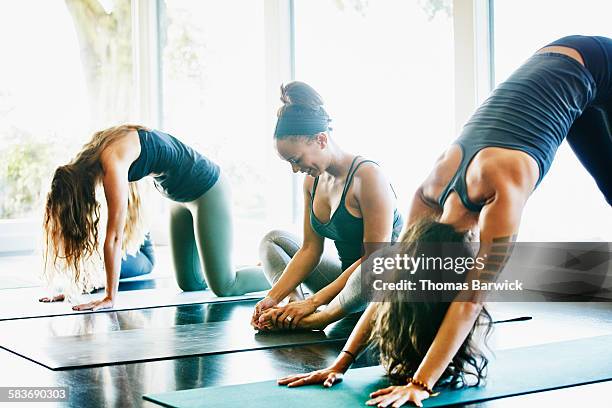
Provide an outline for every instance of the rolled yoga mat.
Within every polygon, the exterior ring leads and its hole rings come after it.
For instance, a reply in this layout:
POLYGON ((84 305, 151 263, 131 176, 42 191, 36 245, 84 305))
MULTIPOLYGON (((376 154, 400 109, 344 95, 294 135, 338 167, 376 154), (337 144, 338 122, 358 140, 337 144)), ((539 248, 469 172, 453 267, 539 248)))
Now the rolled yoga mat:
MULTIPOLYGON (((500 351, 490 362, 489 373, 486 385, 455 390, 440 389, 441 394, 423 401, 424 407, 438 407, 456 404, 465 404, 603 381, 612 379, 612 336, 608 335, 582 339, 500 351)), ((270 381, 230 386, 202 388, 157 394, 146 394, 143 398, 167 407, 184 408, 211 406, 247 406, 251 408, 267 408, 271 406, 312 407, 343 407, 364 406, 371 392, 389 385, 380 366, 348 370, 343 381, 329 389, 316 385, 290 389, 276 384, 276 381, 270 381)))

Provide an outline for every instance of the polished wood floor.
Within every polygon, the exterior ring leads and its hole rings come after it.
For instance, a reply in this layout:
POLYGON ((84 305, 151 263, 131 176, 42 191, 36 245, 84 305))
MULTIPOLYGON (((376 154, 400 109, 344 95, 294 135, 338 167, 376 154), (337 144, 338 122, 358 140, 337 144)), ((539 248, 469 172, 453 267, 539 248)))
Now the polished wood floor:
MULTIPOLYGON (((105 364, 97 367, 75 368, 55 371, 6 350, 0 349, 0 386, 64 386, 70 389, 70 401, 60 406, 79 407, 120 407, 157 406, 142 399, 143 394, 212 386, 237 384, 268 380, 293 373, 318 369, 330 364, 341 349, 355 319, 346 321, 324 333, 328 337, 323 343, 270 348, 246 351, 233 350, 219 354, 173 358, 155 361, 105 364)), ((112 351, 128 357, 152 351, 139 349, 159 339, 155 354, 165 353, 162 357, 172 356, 176 344, 164 340, 164 331, 177 332, 177 328, 208 324, 216 330, 214 335, 184 343, 188 345, 211 341, 218 345, 233 344, 237 336, 242 339, 237 344, 242 347, 245 337, 251 338, 256 335, 250 331, 248 320, 255 301, 190 305, 139 310, 6 321, 0 321, 0 339, 5 336, 18 344, 61 344, 60 338, 82 336, 84 344, 79 347, 63 346, 59 354, 79 359, 111 358, 111 352, 106 346, 96 350, 87 345, 87 338, 100 338, 111 335, 128 335, 134 333, 129 342, 113 341, 112 351)), ((517 314, 533 313, 534 317, 531 321, 500 324, 496 331, 498 338, 492 342, 500 348, 516 347, 531 344, 612 333, 612 306, 605 304, 568 304, 558 306, 521 304, 515 307, 517 314)), ((547 407, 584 406, 611 407, 612 381, 590 385, 503 399, 469 406, 487 407, 532 406, 547 407)), ((354 367, 373 365, 377 362, 373 356, 363 355, 354 367)), ((54 405, 46 402, 45 407, 54 405)))

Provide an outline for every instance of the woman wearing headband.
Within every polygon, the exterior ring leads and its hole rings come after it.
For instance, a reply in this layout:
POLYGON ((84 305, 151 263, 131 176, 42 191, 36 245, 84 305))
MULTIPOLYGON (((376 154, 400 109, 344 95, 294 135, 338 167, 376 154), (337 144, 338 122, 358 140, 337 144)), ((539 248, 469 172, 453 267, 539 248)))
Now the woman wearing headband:
POLYGON ((252 325, 259 329, 299 327, 302 318, 313 313, 319 306, 328 304, 334 314, 328 321, 337 320, 348 313, 363 310, 366 304, 361 295, 360 266, 363 242, 387 242, 396 240, 402 225, 402 219, 396 208, 394 191, 378 165, 374 162, 343 150, 331 137, 329 125, 330 119, 317 92, 306 83, 292 82, 283 87, 281 100, 285 103, 279 110, 274 139, 278 154, 290 164, 294 173, 306 173, 303 185, 304 211, 303 240, 286 231, 272 231, 265 236, 260 245, 260 255, 267 278, 273 286, 265 298, 258 303, 253 314, 252 325), (336 251, 324 250, 324 241, 327 237, 335 243, 336 251), (305 299, 299 284, 301 283, 314 294, 305 299), (286 297, 290 301, 285 307, 277 307, 286 297))
MULTIPOLYGON (((471 269, 466 279, 494 282, 504 267, 516 238, 524 206, 549 169, 560 144, 565 138, 599 188, 608 204, 612 205, 612 135, 609 123, 612 116, 612 39, 603 37, 570 36, 555 41, 541 49, 495 89, 469 120, 458 139, 441 155, 430 174, 414 195, 407 222, 408 244, 458 242, 467 241, 472 233, 479 235, 478 257, 487 260, 481 270, 471 269)), ((418 303, 371 303, 354 330, 343 352, 332 366, 315 372, 286 377, 279 382, 291 386, 320 383, 330 387, 337 381, 370 339, 375 339, 382 353, 381 360, 392 376, 397 369, 403 376, 403 384, 382 389, 372 394, 368 405, 399 407, 410 401, 422 407, 422 401, 432 395, 432 388, 456 370, 465 371, 471 367, 480 380, 483 366, 476 363, 478 354, 468 347, 475 323, 485 313, 483 296, 468 290, 460 292, 434 326, 433 335, 424 341, 419 329, 433 327, 418 324, 418 303), (461 359, 466 351, 471 360, 461 359)), ((436 256, 445 256, 439 250, 436 256)))

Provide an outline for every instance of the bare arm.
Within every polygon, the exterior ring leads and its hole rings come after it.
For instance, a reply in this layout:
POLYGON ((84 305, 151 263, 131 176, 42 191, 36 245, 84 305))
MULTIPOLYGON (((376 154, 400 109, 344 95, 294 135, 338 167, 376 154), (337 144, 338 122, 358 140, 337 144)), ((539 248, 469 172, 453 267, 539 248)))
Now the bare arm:
MULTIPOLYGON (((395 201, 388 181, 378 166, 373 165, 361 167, 356 174, 352 188, 353 195, 358 205, 364 225, 364 231, 363 242, 372 244, 389 242, 392 234, 395 201)), ((291 303, 284 307, 273 320, 276 325, 285 328, 294 328, 299 327, 313 329, 323 328, 332 322, 339 320, 347 314, 337 297, 346 285, 352 274, 360 267, 363 257, 356 261, 344 271, 332 282, 312 296, 303 301, 291 303), (325 304, 329 304, 321 313, 314 313, 318 307, 325 304)), ((376 245, 365 245, 366 252, 371 252, 376 245)), ((365 258, 370 254, 366 253, 365 258)))
POLYGON ((350 354, 342 352, 340 353, 332 365, 335 370, 342 372, 346 372, 352 363, 354 362, 353 357, 357 358, 367 344, 372 330, 372 324, 375 317, 378 304, 376 303, 370 303, 358 321, 347 340, 343 349, 349 352, 350 354))
POLYGON ((304 191, 304 213, 303 220, 304 240, 302 246, 288 264, 279 279, 268 293, 268 297, 272 298, 276 303, 280 302, 302 282, 318 264, 323 253, 324 238, 320 237, 312 228, 310 224, 311 190, 313 181, 312 178, 306 178, 304 182, 303 193, 304 191))
POLYGON ((129 139, 127 138, 106 149, 101 156, 103 172, 102 182, 108 209, 108 217, 105 240, 103 248, 105 270, 106 278, 105 297, 100 300, 93 301, 87 304, 77 305, 72 308, 76 310, 94 310, 112 307, 117 295, 121 265, 122 245, 127 213, 129 190, 128 173, 129 167, 134 159, 134 155, 138 155, 129 139))
MULTIPOLYGON (((458 295, 457 299, 467 299, 471 301, 462 301, 456 300, 452 302, 434 339, 429 349, 415 373, 413 378, 424 382, 431 388, 436 384, 465 340, 479 316, 482 306, 482 301, 466 290, 458 295)), ((518 188, 506 185, 502 190, 496 189, 496 193, 491 201, 482 209, 479 220, 481 235, 481 243, 478 256, 484 256, 497 245, 509 245, 516 235, 525 201, 527 196, 518 188)), ((429 398, 429 393, 420 386, 412 383, 402 386, 391 386, 372 393, 365 405, 390 406, 400 406, 410 401, 418 406, 422 406, 422 400, 429 398)), ((498 274, 506 263, 496 261, 491 263, 485 262, 485 270, 498 274)), ((467 276, 470 281, 472 276, 467 276)))
POLYGON ((340 292, 344 287, 349 278, 352 274, 361 264, 362 260, 358 259, 344 271, 332 282, 306 300, 312 304, 314 308, 316 308, 322 305, 329 304, 340 292))
MULTIPOLYGON (((483 303, 479 300, 473 301, 454 301, 449 308, 434 340, 429 350, 415 373, 415 378, 419 379, 432 386, 437 382, 471 330, 481 310, 483 303)), ((526 197, 519 189, 511 186, 505 186, 504 189, 498 191, 492 201, 483 208, 480 215, 479 225, 480 229, 480 247, 477 257, 487 256, 496 245, 507 245, 514 240, 518 231, 520 220, 526 197)), ((487 260, 484 270, 494 275, 499 274, 506 262, 491 261, 487 260)), ((464 299, 475 299, 471 293, 461 293, 458 295, 464 299)), ((468 279, 475 277, 472 270, 468 279)), ((485 279, 481 275, 479 279, 485 279)))
POLYGON ((343 350, 328 368, 304 374, 291 375, 278 380, 278 385, 286 385, 290 387, 300 386, 309 384, 322 383, 325 387, 329 387, 342 380, 342 374, 347 371, 354 360, 353 356, 357 357, 359 353, 363 350, 369 338, 372 328, 372 322, 376 313, 377 303, 371 303, 362 315, 352 332, 343 349, 343 350))
POLYGON ((106 297, 110 299, 114 299, 117 293, 121 264, 121 257, 123 237, 127 215, 127 209, 129 189, 127 172, 129 168, 121 166, 111 166, 105 170, 103 181, 105 195, 108 207, 108 218, 104 248, 104 261, 107 281, 106 282, 106 297))
MULTIPOLYGON (((393 228, 394 206, 394 198, 388 181, 378 166, 373 165, 359 168, 354 181, 354 190, 359 206, 364 225, 363 243, 383 243, 390 242, 393 228)), ((351 275, 361 265, 362 259, 358 259, 334 281, 309 298, 315 307, 327 304, 340 293, 351 275)), ((366 244, 365 248, 370 249, 366 244)), ((370 254, 363 254, 367 257, 370 254)))

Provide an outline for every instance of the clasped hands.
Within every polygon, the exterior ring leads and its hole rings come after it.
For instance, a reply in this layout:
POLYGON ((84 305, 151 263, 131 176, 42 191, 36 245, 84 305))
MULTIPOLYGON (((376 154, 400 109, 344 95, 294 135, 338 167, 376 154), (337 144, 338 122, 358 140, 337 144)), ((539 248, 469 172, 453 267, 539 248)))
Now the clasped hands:
POLYGON ((251 325, 258 330, 267 331, 289 329, 293 329, 297 328, 302 318, 315 312, 317 305, 309 298, 305 300, 290 302, 283 306, 278 306, 278 302, 268 296, 256 304, 251 321, 251 325))

